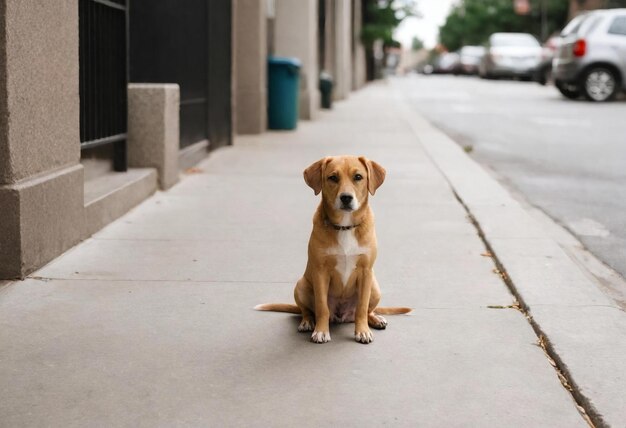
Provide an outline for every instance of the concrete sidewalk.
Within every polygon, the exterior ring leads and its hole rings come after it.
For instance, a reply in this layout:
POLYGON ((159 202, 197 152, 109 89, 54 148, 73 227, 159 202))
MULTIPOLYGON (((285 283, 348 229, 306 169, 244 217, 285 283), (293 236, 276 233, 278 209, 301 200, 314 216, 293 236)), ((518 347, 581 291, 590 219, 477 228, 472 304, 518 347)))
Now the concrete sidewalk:
POLYGON ((583 427, 587 424, 541 347, 536 333, 524 313, 508 307, 515 298, 495 270, 494 259, 483 256, 487 248, 452 189, 468 194, 500 196, 501 187, 463 180, 467 165, 437 150, 451 150, 436 131, 406 110, 389 85, 377 84, 360 91, 315 122, 301 122, 298 131, 239 138, 235 146, 219 150, 168 192, 159 194, 25 280, 0 287, 0 427, 32 426, 75 427, 92 426, 297 426, 518 427, 583 427), (303 272, 312 214, 319 200, 302 180, 302 169, 322 156, 348 153, 368 156, 387 168, 388 178, 372 200, 380 245, 376 270, 383 294, 382 305, 404 305, 416 308, 410 316, 389 317, 389 328, 376 333, 370 346, 355 343, 352 324, 331 326, 332 342, 321 346, 309 342, 309 334, 297 332, 298 318, 287 314, 255 312, 252 307, 261 302, 292 302, 293 285, 303 272))

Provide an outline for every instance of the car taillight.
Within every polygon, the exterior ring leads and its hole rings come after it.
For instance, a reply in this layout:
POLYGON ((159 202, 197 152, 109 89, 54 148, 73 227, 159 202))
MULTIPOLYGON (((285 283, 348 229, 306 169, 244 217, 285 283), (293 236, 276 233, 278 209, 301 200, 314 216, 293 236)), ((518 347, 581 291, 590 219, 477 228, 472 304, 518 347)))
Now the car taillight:
POLYGON ((583 39, 578 39, 573 45, 572 51, 573 55, 577 57, 581 57, 585 55, 586 51, 586 41, 583 39))

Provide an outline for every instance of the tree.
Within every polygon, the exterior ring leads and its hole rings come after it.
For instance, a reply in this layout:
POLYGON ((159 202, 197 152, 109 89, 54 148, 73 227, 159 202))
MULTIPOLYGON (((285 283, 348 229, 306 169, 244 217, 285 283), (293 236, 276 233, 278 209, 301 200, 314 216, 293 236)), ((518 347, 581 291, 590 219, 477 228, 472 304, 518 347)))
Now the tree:
POLYGON ((414 38, 413 36, 411 48, 414 51, 418 51, 422 49, 423 49, 424 45, 422 41, 422 40, 415 36, 414 38))
POLYGON ((384 47, 399 46, 399 43, 393 39, 393 31, 404 19, 410 16, 418 16, 417 5, 417 0, 362 0, 363 19, 363 23, 361 31, 361 39, 364 45, 366 53, 366 70, 367 80, 373 80, 376 76, 376 60, 374 54, 374 44, 378 41, 382 41, 384 47))
POLYGON ((527 15, 516 15, 513 8, 513 0, 463 0, 452 9, 439 33, 440 42, 451 51, 457 50, 464 45, 477 45, 485 43, 490 34, 497 32, 528 32, 541 39, 542 31, 542 6, 545 1, 546 23, 547 35, 561 29, 566 24, 568 11, 568 2, 564 0, 530 0, 531 6, 531 13, 527 15))
POLYGON ((363 24, 361 32, 361 38, 365 46, 370 47, 378 40, 382 40, 385 45, 389 45, 393 43, 393 31, 406 17, 418 15, 416 0, 363 0, 363 24))

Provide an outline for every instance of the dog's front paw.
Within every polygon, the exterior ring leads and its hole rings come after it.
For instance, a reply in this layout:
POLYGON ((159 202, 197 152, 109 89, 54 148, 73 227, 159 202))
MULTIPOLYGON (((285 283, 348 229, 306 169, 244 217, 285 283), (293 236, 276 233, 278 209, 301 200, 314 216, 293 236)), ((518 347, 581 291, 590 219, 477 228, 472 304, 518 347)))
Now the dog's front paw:
POLYGON ((326 332, 322 331, 314 331, 311 337, 311 341, 315 343, 325 343, 331 341, 330 333, 327 330, 326 332))
POLYGON ((300 332, 304 332, 313 331, 315 326, 314 322, 308 319, 302 319, 302 320, 298 328, 299 333, 300 332))
POLYGON ((368 344, 372 342, 373 340, 373 336, 372 332, 368 329, 367 330, 358 332, 359 331, 355 332, 355 340, 360 343, 368 344))

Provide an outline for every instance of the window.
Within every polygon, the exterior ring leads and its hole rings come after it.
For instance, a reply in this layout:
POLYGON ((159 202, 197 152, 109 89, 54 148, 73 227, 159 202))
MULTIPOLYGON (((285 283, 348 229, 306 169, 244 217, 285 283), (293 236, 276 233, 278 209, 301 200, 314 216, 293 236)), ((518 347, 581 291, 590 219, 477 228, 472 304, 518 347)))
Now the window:
POLYGON ((626 15, 622 16, 619 16, 615 17, 607 33, 621 35, 626 35, 626 15))
POLYGON ((530 46, 535 47, 540 46, 536 39, 532 35, 528 34, 512 33, 497 33, 492 36, 491 41, 491 46, 530 46))
POLYGON ((566 36, 570 34, 576 34, 576 33, 584 20, 590 16, 586 14, 584 15, 580 15, 575 18, 562 30, 561 35, 562 36, 566 36))
POLYGON ((578 30, 577 34, 581 37, 585 37, 593 32, 599 24, 603 21, 603 17, 598 15, 592 15, 583 22, 578 30))

